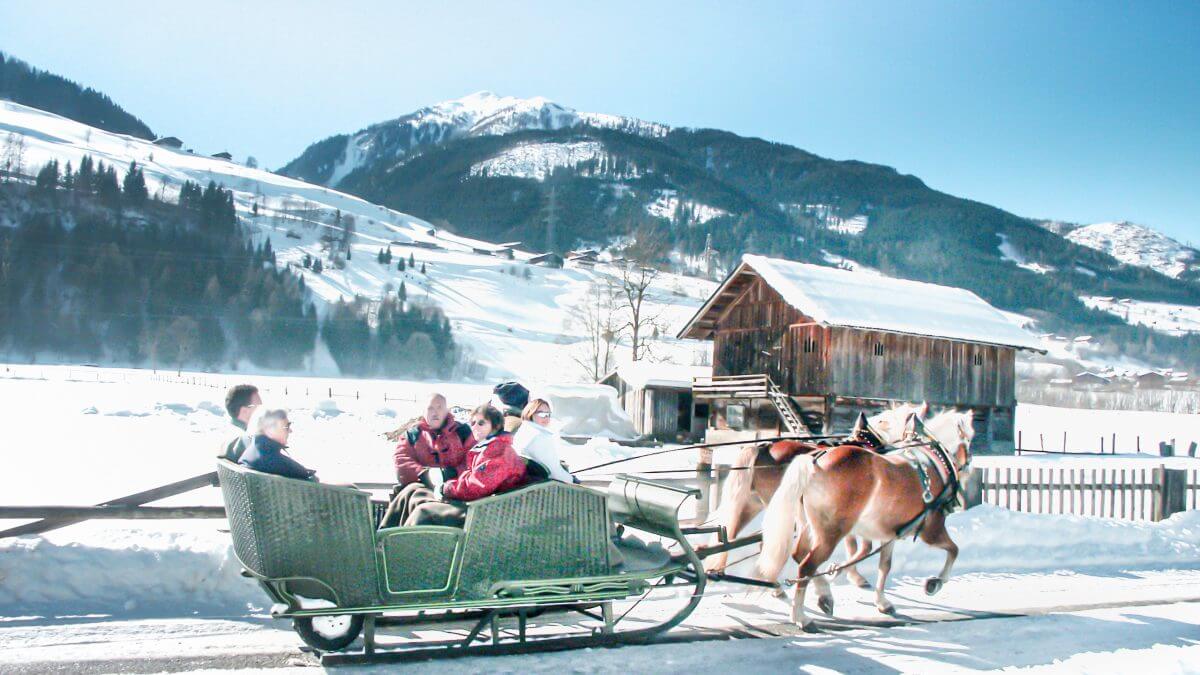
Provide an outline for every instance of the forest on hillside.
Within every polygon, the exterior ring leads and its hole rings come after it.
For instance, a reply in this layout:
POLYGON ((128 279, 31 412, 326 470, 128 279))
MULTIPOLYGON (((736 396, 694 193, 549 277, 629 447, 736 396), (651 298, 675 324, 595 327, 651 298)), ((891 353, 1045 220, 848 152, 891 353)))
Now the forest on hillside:
POLYGON ((34 68, 25 62, 0 52, 0 98, 56 114, 98 128, 115 133, 126 134, 148 140, 155 140, 155 135, 145 123, 119 106, 106 95, 89 87, 85 87, 58 75, 34 68))
POLYGON ((292 370, 308 367, 320 334, 345 372, 365 376, 403 376, 454 366, 459 355, 448 323, 436 308, 413 305, 397 298, 385 299, 380 321, 368 322, 364 306, 348 313, 339 306, 321 321, 301 275, 278 264, 269 240, 257 245, 238 221, 231 192, 216 184, 183 183, 175 201, 160 201, 148 193, 143 172, 135 162, 122 171, 86 156, 77 167, 49 162, 30 181, 8 178, 0 186, 0 230, 0 352, 34 362, 41 355, 164 367, 196 366, 213 369, 246 361, 261 368, 292 370), (399 348, 414 349, 420 359, 389 357, 384 350, 399 348), (360 360, 358 337, 362 333, 374 359, 360 360))

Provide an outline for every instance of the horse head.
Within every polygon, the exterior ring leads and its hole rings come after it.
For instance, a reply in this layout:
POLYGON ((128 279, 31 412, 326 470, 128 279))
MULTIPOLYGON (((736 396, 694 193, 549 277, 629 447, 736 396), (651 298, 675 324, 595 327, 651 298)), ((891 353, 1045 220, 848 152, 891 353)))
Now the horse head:
POLYGON ((917 418, 924 418, 928 411, 928 405, 924 402, 919 404, 909 403, 901 403, 870 417, 867 421, 867 427, 885 446, 897 443, 905 439, 911 433, 912 419, 917 418))
POLYGON ((934 416, 923 425, 923 433, 938 442, 951 456, 959 473, 964 475, 970 471, 970 445, 974 435, 973 410, 962 412, 947 410, 934 416))

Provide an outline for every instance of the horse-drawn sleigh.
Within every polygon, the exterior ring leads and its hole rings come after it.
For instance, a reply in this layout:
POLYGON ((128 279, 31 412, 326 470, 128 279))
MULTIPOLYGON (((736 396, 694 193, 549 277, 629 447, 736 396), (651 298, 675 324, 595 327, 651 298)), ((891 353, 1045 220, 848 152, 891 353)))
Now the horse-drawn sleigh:
MULTIPOLYGON (((896 518, 884 519, 868 497, 840 504, 825 495, 841 476, 875 483, 854 486, 850 493, 870 495, 914 486, 923 534, 942 528, 943 497, 958 491, 969 435, 950 453, 941 448, 950 442, 944 431, 923 434, 918 422, 908 444, 933 449, 949 459, 948 474, 924 469, 927 464, 889 458, 877 477, 846 469, 872 463, 858 453, 874 453, 855 444, 826 447, 818 458, 806 452, 781 465, 790 467, 766 510, 767 580, 737 578, 704 568, 703 559, 759 543, 760 534, 733 539, 747 514, 733 500, 723 511, 726 524, 682 526, 679 510, 701 491, 623 474, 617 475, 605 491, 547 481, 469 503, 464 528, 425 526, 377 529, 376 512, 367 491, 273 476, 222 461, 218 471, 237 558, 273 601, 272 616, 290 619, 302 639, 328 662, 373 659, 390 652, 376 652, 376 626, 469 620, 467 634, 454 641, 407 643, 403 647, 470 649, 489 628, 492 644, 581 645, 647 640, 683 622, 702 600, 709 576, 773 587, 789 548, 802 567, 793 619, 804 626, 803 590, 809 578, 815 579, 827 610, 827 584, 816 570, 843 535, 853 533, 883 543, 887 556, 898 529, 885 531, 896 518), (584 633, 573 636, 526 632, 528 619, 551 612, 572 612, 584 617, 584 633), (630 613, 652 593, 678 602, 676 612, 647 619, 630 613), (349 656, 327 654, 349 648, 363 634, 363 651, 349 656), (713 535, 714 541, 697 549, 688 537, 713 535), (498 630, 498 622, 516 620, 517 630, 498 630), (822 505, 856 513, 821 513, 822 505), (794 525, 802 531, 794 548, 790 543, 794 525), (938 495, 938 501, 921 499, 921 490, 938 495), (630 605, 618 614, 615 605, 630 605)), ((914 522, 911 512, 898 520, 900 529, 914 522)), ((745 468, 747 484, 754 482, 753 462, 745 468)), ((941 582, 954 560, 950 554, 941 582)))

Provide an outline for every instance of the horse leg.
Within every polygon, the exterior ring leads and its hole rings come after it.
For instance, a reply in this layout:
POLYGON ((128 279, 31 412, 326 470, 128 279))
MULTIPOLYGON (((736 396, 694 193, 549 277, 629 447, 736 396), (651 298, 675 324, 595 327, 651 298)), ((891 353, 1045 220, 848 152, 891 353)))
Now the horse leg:
POLYGON ((879 612, 886 614, 892 614, 895 608, 885 596, 885 589, 887 578, 890 572, 892 561, 894 542, 890 542, 883 545, 880 550, 879 557, 878 575, 876 591, 876 607, 879 612))
POLYGON ((939 576, 927 579, 925 586, 925 592, 929 595, 934 595, 942 588, 948 579, 952 568, 960 549, 950 537, 945 527, 945 517, 943 513, 937 512, 929 515, 920 536, 923 542, 933 547, 946 551, 946 560, 939 576))
MULTIPOLYGON (((870 583, 857 569, 857 565, 853 565, 846 568, 844 571, 849 581, 859 588, 870 589, 870 583)), ((845 547, 848 555, 848 559, 852 559, 858 555, 860 548, 860 542, 855 536, 848 536, 845 540, 845 547)), ((863 540, 861 544, 869 546, 869 542, 863 540)))
POLYGON ((793 557, 799 564, 799 574, 792 606, 791 618, 793 622, 807 632, 812 632, 811 620, 806 614, 803 607, 808 584, 810 580, 814 581, 820 594, 819 607, 831 614, 833 607, 833 597, 828 582, 822 577, 814 577, 820 566, 831 556, 839 537, 831 537, 824 533, 818 532, 810 524, 810 536, 815 543, 805 553, 803 545, 798 542, 793 557))

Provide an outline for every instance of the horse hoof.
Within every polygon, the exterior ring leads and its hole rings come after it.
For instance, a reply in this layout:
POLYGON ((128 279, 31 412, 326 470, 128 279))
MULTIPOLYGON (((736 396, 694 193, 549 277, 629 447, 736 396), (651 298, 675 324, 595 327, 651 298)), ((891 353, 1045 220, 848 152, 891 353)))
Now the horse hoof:
POLYGON ((869 581, 866 578, 860 577, 856 579, 852 579, 853 584, 861 589, 871 589, 872 587, 869 581))
POLYGON ((927 595, 934 595, 942 588, 943 584, 942 579, 934 577, 927 580, 925 584, 925 591, 927 595))
POLYGON ((813 634, 821 632, 817 625, 811 621, 805 624, 799 624, 802 631, 806 633, 813 634))
POLYGON ((772 597, 779 599, 786 599, 786 591, 781 587, 777 587, 772 590, 772 597))
POLYGON ((818 608, 827 615, 832 616, 834 608, 834 598, 831 596, 823 596, 818 598, 818 608))
POLYGON ((877 611, 883 614, 890 615, 895 615, 895 608, 890 603, 883 605, 876 605, 877 611))

